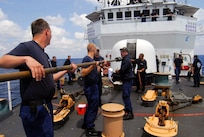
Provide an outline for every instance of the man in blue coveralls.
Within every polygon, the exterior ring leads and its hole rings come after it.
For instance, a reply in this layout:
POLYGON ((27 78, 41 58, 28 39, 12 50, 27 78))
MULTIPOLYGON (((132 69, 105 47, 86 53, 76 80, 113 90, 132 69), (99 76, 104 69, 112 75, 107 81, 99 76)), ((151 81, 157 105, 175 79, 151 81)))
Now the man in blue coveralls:
POLYGON ((176 83, 179 83, 179 77, 181 70, 181 66, 183 62, 182 56, 180 54, 178 57, 174 59, 174 67, 176 78, 176 83))
MULTIPOLYGON (((64 75, 69 71, 67 70, 61 71, 57 73, 51 74, 45 74, 44 68, 50 68, 51 66, 48 55, 44 52, 44 48, 48 46, 50 42, 52 36, 50 27, 48 23, 43 19, 36 19, 31 25, 32 34, 33 38, 32 41, 21 43, 15 48, 5 55, 0 58, 0 67, 7 68, 15 68, 21 71, 30 70, 32 75, 32 77, 20 79, 20 92, 22 101, 20 111, 20 116, 22 120, 23 126, 27 137, 54 137, 53 126, 53 110, 51 100, 55 92, 55 87, 54 82, 60 79, 64 75)), ((74 71, 78 67, 74 64, 72 64, 73 69, 71 70, 74 71)))
MULTIPOLYGON (((99 63, 100 62, 96 61, 96 64, 82 67, 81 72, 81 73, 84 78, 84 92, 88 103, 86 111, 84 117, 84 122, 82 126, 83 129, 86 129, 86 136, 100 136, 101 134, 101 132, 95 130, 95 126, 94 122, 96 119, 96 117, 98 112, 99 100, 98 81, 98 70, 97 70, 99 63)), ((83 58, 82 63, 89 62, 93 62, 94 60, 94 56, 96 53, 96 48, 95 44, 91 43, 89 43, 87 47, 88 55, 83 58)))
MULTIPOLYGON (((99 105, 101 108, 102 104, 101 100, 102 90, 102 83, 103 85, 102 81, 102 77, 101 72, 102 72, 103 64, 100 64, 99 69, 98 67, 99 70, 98 75, 99 79, 98 83, 99 97, 99 105)), ((98 47, 95 55, 94 58, 95 61, 101 61, 105 59, 101 56, 100 55, 100 51, 98 47)))
POLYGON ((142 90, 143 93, 145 91, 146 81, 146 76, 147 62, 144 58, 144 54, 142 53, 140 53, 139 56, 140 57, 135 60, 135 64, 137 65, 137 71, 136 78, 137 84, 136 82, 137 88, 135 92, 139 92, 137 91, 142 90))
POLYGON ((132 108, 132 104, 130 98, 131 90, 133 81, 132 80, 134 76, 132 63, 129 56, 128 49, 125 47, 120 49, 122 59, 121 66, 120 70, 116 70, 116 73, 119 73, 122 80, 122 91, 123 89, 122 98, 125 105, 125 115, 123 116, 123 120, 127 120, 134 119, 133 111, 132 108))
POLYGON ((193 75, 194 83, 193 87, 200 87, 200 71, 202 67, 202 64, 200 60, 197 55, 194 55, 194 60, 192 66, 192 73, 193 75))

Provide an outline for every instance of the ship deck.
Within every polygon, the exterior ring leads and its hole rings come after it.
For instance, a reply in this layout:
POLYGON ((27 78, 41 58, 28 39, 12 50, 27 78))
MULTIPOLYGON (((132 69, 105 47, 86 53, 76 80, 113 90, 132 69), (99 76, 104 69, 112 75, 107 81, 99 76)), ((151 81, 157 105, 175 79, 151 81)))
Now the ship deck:
MULTIPOLYGON (((178 121, 178 132, 177 137, 199 137, 204 136, 203 128, 204 126, 204 102, 199 102, 198 104, 194 104, 186 106, 170 112, 169 118, 173 118, 176 121, 178 121)), ((145 117, 151 116, 155 113, 155 109, 156 105, 161 98, 158 95, 157 101, 153 107, 146 107, 142 105, 142 101, 140 97, 143 94, 134 92, 135 88, 133 85, 131 95, 131 99, 134 112, 134 119, 126 121, 123 121, 123 130, 126 137, 131 137, 135 136, 140 137, 150 136, 145 133, 143 128, 146 122, 144 118, 145 117)), ((64 125, 64 126, 59 129, 54 131, 55 137, 85 137, 85 131, 81 127, 83 120, 83 115, 77 115, 77 105, 80 103, 86 103, 85 95, 79 94, 76 98, 75 110, 70 114, 69 119, 64 125)), ((19 115, 19 105, 12 110, 12 115, 6 118, 0 122, 0 136, 2 133, 6 137, 25 137, 25 135, 19 115)), ((174 93, 178 93, 180 92, 185 94, 186 96, 191 97, 198 94, 204 98, 204 91, 203 93, 204 86, 202 85, 198 88, 191 87, 193 83, 192 79, 190 80, 185 77, 181 77, 180 83, 176 84, 174 78, 168 81, 171 85, 170 90, 174 93)), ((123 104, 121 90, 117 88, 118 89, 110 87, 103 88, 102 103, 107 103, 112 102, 116 103, 123 104)), ((65 85, 64 88, 66 92, 72 92, 79 91, 78 93, 84 93, 79 90, 83 91, 83 88, 78 85, 77 82, 74 82, 73 85, 65 85)), ((103 117, 100 108, 95 122, 95 126, 96 130, 103 131, 103 117)), ((55 108, 57 107, 55 105, 59 103, 60 95, 59 94, 57 99, 52 100, 55 108)), ((146 86, 146 90, 155 88, 150 85, 146 86)))

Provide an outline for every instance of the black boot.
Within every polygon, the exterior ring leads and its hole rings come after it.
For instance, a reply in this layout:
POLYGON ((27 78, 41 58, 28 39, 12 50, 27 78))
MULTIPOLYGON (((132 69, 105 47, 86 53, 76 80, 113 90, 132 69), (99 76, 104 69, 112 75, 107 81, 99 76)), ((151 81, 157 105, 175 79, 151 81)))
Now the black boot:
POLYGON ((127 120, 134 119, 134 116, 132 111, 130 112, 126 112, 124 116, 123 115, 123 120, 127 120))
POLYGON ((101 137, 101 131, 97 131, 93 128, 91 129, 86 129, 86 136, 89 137, 95 136, 100 137, 101 137))
POLYGON ((81 127, 82 129, 86 129, 86 124, 84 122, 81 127))

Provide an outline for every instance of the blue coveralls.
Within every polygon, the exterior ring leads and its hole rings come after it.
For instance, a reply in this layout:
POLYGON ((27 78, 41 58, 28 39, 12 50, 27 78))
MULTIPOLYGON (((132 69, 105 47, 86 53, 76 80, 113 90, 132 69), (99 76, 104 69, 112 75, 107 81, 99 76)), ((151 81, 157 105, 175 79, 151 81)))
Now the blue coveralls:
MULTIPOLYGON (((36 81, 35 79, 31 78, 20 79, 20 91, 22 102, 20 110, 20 116, 22 120, 23 126, 27 137, 54 137, 53 126, 53 110, 51 102, 51 100, 53 96, 55 91, 55 87, 52 74, 46 74, 46 77, 44 78, 40 81, 36 81), (31 104, 32 101, 32 106, 31 104), (45 106, 42 105, 44 104, 45 106)), ((29 42, 20 43, 18 46, 8 53, 9 55, 24 56, 30 56, 32 57, 42 64, 45 68, 49 68, 51 63, 49 62, 49 58, 48 56, 40 46, 34 41, 27 41, 29 42)), ((29 70, 27 66, 25 64, 23 65, 17 67, 20 71, 24 70, 29 70)))
POLYGON ((146 82, 146 71, 145 71, 147 68, 147 61, 144 59, 145 60, 137 59, 136 58, 135 63, 136 63, 138 67, 137 66, 137 70, 140 70, 145 69, 145 70, 141 72, 137 72, 136 77, 136 81, 137 83, 136 82, 137 88, 137 90, 140 90, 140 88, 143 92, 145 90, 146 82), (140 75, 141 83, 143 85, 140 85, 139 75, 140 75))
POLYGON ((177 83, 179 81, 179 77, 181 69, 181 65, 183 62, 183 60, 179 58, 177 58, 174 60, 175 68, 176 66, 175 71, 176 79, 177 83))
MULTIPOLYGON (((74 73, 71 72, 66 73, 68 74, 68 77, 69 81, 67 82, 72 83, 72 79, 73 75, 72 74, 74 73)), ((70 65, 71 63, 72 62, 68 59, 66 59, 66 62, 65 60, 64 65, 70 65)))
POLYGON ((132 79, 134 76, 133 71, 132 64, 130 60, 130 57, 127 55, 123 57, 121 64, 121 69, 120 67, 119 73, 122 79, 123 84, 122 87, 123 90, 122 97, 125 107, 125 111, 128 112, 132 112, 132 106, 130 98, 132 83, 133 83, 132 79))
MULTIPOLYGON (((102 81, 101 70, 98 74, 98 83, 99 97, 99 106, 103 105, 102 104, 101 100, 102 90, 102 81)), ((104 60, 104 58, 100 56, 98 58, 94 57, 95 62, 96 61, 100 61, 104 60)))
MULTIPOLYGON (((84 116, 84 124, 86 129, 93 129, 95 126, 94 122, 96 118, 98 112, 99 100, 98 82, 98 74, 96 66, 88 75, 84 77, 84 92, 87 99, 88 104, 85 115, 84 116)), ((93 62, 94 60, 88 56, 85 56, 82 61, 82 63, 89 62, 93 62)), ((85 66, 82 68, 86 68, 90 66, 85 66)))
POLYGON ((193 77, 194 81, 194 85, 195 87, 199 87, 200 85, 200 72, 202 64, 200 60, 199 59, 195 59, 193 63, 194 71, 193 77))

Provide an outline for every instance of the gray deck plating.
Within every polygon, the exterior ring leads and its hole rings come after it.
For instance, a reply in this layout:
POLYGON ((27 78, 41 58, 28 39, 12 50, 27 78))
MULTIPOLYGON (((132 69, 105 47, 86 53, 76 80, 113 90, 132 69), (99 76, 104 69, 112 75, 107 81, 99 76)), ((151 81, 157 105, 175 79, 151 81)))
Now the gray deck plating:
MULTIPOLYGON (((177 137, 203 137, 204 135, 203 129, 204 125, 204 102, 199 102, 201 103, 189 105, 171 112, 170 111, 170 115, 176 122, 177 120, 179 125, 177 137)), ((143 128, 146 123, 144 117, 152 116, 155 112, 155 108, 157 103, 160 98, 158 97, 157 101, 153 107, 145 107, 141 105, 142 101, 140 98, 141 94, 135 93, 135 87, 132 88, 131 99, 135 117, 133 120, 125 121, 123 123, 123 128, 126 137, 143 137, 148 136, 144 132, 143 128)), ((55 131, 55 137, 85 137, 85 132, 81 127, 83 120, 83 115, 78 115, 76 108, 75 111, 71 114, 69 119, 65 125, 61 128, 55 131)), ((9 117, 0 122, 0 134, 4 134, 7 137, 25 137, 25 135, 19 115, 19 106, 13 109, 13 114, 9 117)), ((179 93, 179 92, 183 93, 187 97, 191 97, 198 94, 204 97, 204 86, 202 85, 198 88, 191 87, 193 84, 192 80, 188 80, 187 78, 182 77, 180 83, 176 84, 174 79, 169 81, 173 86, 169 89, 175 93, 179 93)), ((103 90, 103 94, 102 99, 103 103, 113 102, 116 103, 123 104, 121 91, 117 91, 113 89, 107 89, 107 88, 103 90)), ((103 117, 99 111, 97 118, 95 122, 96 128, 98 130, 103 130, 103 117)), ((80 88, 75 81, 73 86, 67 85, 63 88, 67 91, 72 92, 79 88, 80 88)), ((87 101, 83 95, 79 95, 77 99, 76 107, 78 103, 83 103, 87 101)), ((58 99, 53 100, 53 103, 59 103, 60 94, 58 99)), ((153 86, 147 86, 146 89, 153 89, 153 86)))

